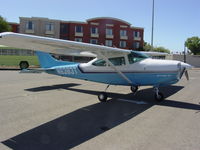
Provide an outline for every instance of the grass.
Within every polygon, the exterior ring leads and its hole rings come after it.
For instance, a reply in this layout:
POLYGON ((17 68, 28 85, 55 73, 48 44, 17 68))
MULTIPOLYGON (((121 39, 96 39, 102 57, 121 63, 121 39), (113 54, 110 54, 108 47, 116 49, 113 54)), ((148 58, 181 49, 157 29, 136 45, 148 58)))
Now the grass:
POLYGON ((5 49, 5 50, 9 49, 10 51, 10 49, 17 50, 23 50, 20 48, 15 48, 2 45, 0 45, 0 49, 5 49))
POLYGON ((19 66, 20 61, 28 61, 29 65, 32 66, 39 66, 39 62, 38 61, 37 56, 23 56, 7 55, 0 55, 0 66, 19 66))

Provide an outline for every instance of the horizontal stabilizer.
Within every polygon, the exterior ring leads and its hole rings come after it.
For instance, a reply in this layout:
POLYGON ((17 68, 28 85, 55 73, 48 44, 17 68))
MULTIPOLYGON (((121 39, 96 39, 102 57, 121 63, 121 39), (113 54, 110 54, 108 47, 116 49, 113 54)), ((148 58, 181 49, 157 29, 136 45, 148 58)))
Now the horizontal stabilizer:
POLYGON ((47 68, 43 69, 45 68, 39 68, 37 69, 24 69, 19 72, 22 73, 40 73, 52 70, 56 70, 55 69, 47 68))

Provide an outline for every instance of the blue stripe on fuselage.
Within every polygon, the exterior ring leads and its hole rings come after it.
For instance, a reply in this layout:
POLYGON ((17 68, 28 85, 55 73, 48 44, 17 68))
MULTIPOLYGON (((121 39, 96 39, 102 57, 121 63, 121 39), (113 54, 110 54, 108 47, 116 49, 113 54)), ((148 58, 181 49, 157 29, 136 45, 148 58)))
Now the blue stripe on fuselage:
MULTIPOLYGON (((55 70, 51 71, 47 71, 47 73, 58 75, 66 77, 81 79, 91 81, 109 84, 116 85, 131 85, 117 73, 113 72, 99 72, 91 73, 93 72, 88 73, 83 71, 79 66, 78 64, 74 64, 72 65, 66 65, 54 67, 55 70)), ((166 72, 162 73, 156 72, 158 73, 152 72, 154 73, 146 73, 138 72, 140 73, 134 72, 127 72, 129 73, 124 72, 125 76, 131 80, 133 85, 140 85, 138 86, 147 85, 164 85, 173 84, 177 82, 178 81, 177 74, 178 73, 172 72, 174 73, 170 72, 168 73, 166 72)))

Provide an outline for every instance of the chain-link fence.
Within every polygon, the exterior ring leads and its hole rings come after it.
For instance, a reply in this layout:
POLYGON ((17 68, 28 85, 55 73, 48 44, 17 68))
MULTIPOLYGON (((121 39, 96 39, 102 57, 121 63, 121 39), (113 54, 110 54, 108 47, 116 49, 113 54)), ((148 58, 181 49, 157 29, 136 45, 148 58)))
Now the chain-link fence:
POLYGON ((30 50, 26 50, 14 49, 0 49, 0 55, 10 55, 25 56, 34 56, 35 54, 35 52, 30 50))

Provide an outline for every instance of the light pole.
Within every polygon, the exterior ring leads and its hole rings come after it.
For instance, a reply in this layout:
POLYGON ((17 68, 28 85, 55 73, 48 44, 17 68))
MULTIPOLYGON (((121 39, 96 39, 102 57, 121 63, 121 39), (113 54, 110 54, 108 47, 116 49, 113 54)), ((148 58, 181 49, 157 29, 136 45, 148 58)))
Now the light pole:
POLYGON ((153 45, 154 47, 153 43, 154 29, 154 0, 153 0, 152 9, 152 26, 151 39, 151 51, 153 51, 153 45))
POLYGON ((186 63, 186 44, 184 42, 184 63, 186 63))

